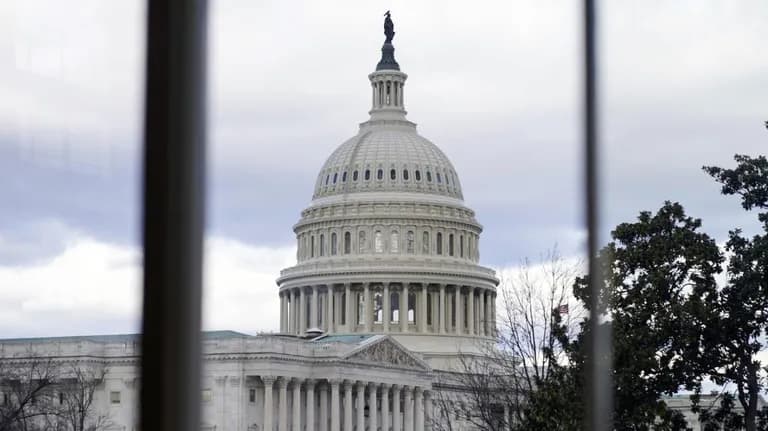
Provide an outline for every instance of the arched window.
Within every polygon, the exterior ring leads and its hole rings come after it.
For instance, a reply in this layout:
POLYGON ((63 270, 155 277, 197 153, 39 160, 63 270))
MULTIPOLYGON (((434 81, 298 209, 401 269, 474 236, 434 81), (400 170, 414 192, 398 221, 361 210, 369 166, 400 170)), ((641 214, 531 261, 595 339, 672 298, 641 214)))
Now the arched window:
POLYGON ((426 232, 423 232, 422 245, 422 254, 429 254, 430 252, 430 237, 429 232, 424 231, 426 232))
POLYGON ((438 232, 436 236, 436 254, 441 255, 442 255, 442 233, 438 232))
POLYGON ((414 253, 414 244, 415 240, 413 231, 409 231, 407 232, 406 241, 406 251, 409 255, 414 253))
POLYGON ((330 178, 330 174, 329 173, 326 177, 325 183, 326 187, 329 183, 330 178))
POLYGON ((460 257, 464 258, 464 237, 462 234, 459 239, 460 239, 459 244, 460 257))
POLYGON ((421 181, 421 174, 419 170, 416 170, 415 173, 415 180, 417 181, 421 181))
POLYGON ((312 259, 315 255, 315 237, 313 234, 310 239, 310 257, 312 257, 312 259))
POLYGON ((408 170, 403 169, 403 180, 408 181, 409 179, 409 174, 408 170))
POLYGON ((367 251, 366 236, 366 232, 364 231, 360 231, 359 234, 359 238, 358 243, 359 253, 363 254, 367 251))
POLYGON ((445 177, 446 183, 446 185, 449 185, 450 184, 449 177, 447 174, 445 177))
POLYGON ((390 248, 390 252, 393 253, 398 253, 399 251, 399 235, 398 231, 393 231, 391 234, 390 248))
POLYGON ((350 254, 351 252, 351 236, 350 232, 345 232, 344 237, 344 254, 350 254))
POLYGON ((390 322, 395 323, 399 323, 399 313, 400 303, 399 299, 400 297, 399 292, 391 291, 390 294, 390 301, 391 307, 390 322))
POLYGON ((320 234, 319 239, 319 256, 324 256, 324 245, 325 247, 324 240, 324 235, 322 234, 320 234))
POLYGON ((334 231, 331 235, 331 255, 336 255, 337 253, 337 235, 334 231))
POLYGON ((378 169, 377 172, 377 179, 379 180, 383 180, 383 171, 382 169, 378 169))
POLYGON ((347 173, 345 170, 342 174, 342 182, 346 182, 347 178, 347 173))
POLYGON ((356 169, 354 172, 353 170, 352 180, 356 182, 358 179, 358 172, 356 169))
POLYGON ((390 179, 394 181, 395 179, 396 181, 396 171, 395 169, 391 169, 390 174, 390 179))
POLYGON ((381 292, 375 292, 373 296, 373 318, 374 322, 379 324, 383 322, 383 298, 381 292))
POLYGON ((443 182, 441 180, 441 175, 438 171, 438 173, 436 173, 436 179, 438 183, 439 183, 443 182))
POLYGON ((334 173, 333 180, 333 184, 336 184, 337 183, 338 173, 334 173))
POLYGON ((383 243, 382 232, 380 231, 376 231, 375 233, 374 242, 375 252, 378 253, 382 253, 383 251, 383 243))
POLYGON ((366 181, 370 180, 370 170, 367 169, 365 172, 364 178, 366 181))
POLYGON ((426 177, 428 182, 432 182, 432 179, 431 172, 429 171, 426 172, 426 177))
POLYGON ((454 256, 454 236, 453 234, 449 234, 449 244, 448 242, 449 254, 450 256, 454 256))

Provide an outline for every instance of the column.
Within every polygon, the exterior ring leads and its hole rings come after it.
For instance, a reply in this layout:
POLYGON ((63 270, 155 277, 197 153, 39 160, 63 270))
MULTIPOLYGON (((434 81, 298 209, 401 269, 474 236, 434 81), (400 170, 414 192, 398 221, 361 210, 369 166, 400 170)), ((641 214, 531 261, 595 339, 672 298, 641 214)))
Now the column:
POLYGON ((434 414, 432 398, 432 391, 424 391, 424 406, 426 423, 425 427, 427 431, 433 431, 433 416, 434 414))
POLYGON ((320 400, 319 409, 319 431, 328 431, 328 415, 329 411, 328 398, 328 392, 329 388, 327 384, 324 383, 319 386, 319 396, 320 400))
POLYGON ((344 383, 344 431, 353 431, 352 416, 352 382, 345 380, 344 383))
POLYGON ((370 283, 363 283, 364 295, 364 305, 363 309, 364 315, 363 321, 365 326, 365 332, 372 332, 373 309, 372 304, 371 294, 370 287, 370 283))
POLYGON ((421 387, 417 387, 415 390, 415 397, 414 401, 415 409, 415 431, 424 431, 424 410, 423 395, 423 391, 421 387))
POLYGON ((478 331, 479 335, 484 336, 486 335, 485 325, 486 319, 485 315, 486 308, 485 293, 485 289, 480 288, 478 296, 479 302, 478 310, 479 314, 478 321, 478 331))
POLYGON ((377 413, 378 415, 377 406, 377 385, 372 382, 368 386, 369 403, 368 401, 369 408, 369 421, 368 430, 377 430, 377 413))
POLYGON ((460 335, 463 331, 462 325, 461 300, 461 286, 457 285, 455 287, 455 296, 454 294, 455 306, 454 316, 455 324, 455 333, 460 335))
POLYGON ((404 431, 414 431, 414 420, 413 397, 413 388, 408 386, 403 387, 404 411, 404 431))
POLYGON ((355 324, 354 319, 352 315, 352 299, 351 284, 346 282, 345 287, 345 312, 347 332, 354 332, 353 328, 355 324))
POLYGON ((390 424, 389 407, 389 392, 390 384, 381 384, 381 427, 382 431, 389 431, 390 424))
POLYGON ((298 379, 293 379, 293 386, 292 391, 293 395, 292 410, 292 431, 301 431, 301 380, 297 378, 298 379))
POLYGON ((356 387, 357 402, 356 405, 357 430, 365 430, 365 419, 364 415, 365 399, 365 384, 362 382, 357 382, 356 387))
POLYGON ((265 431, 273 431, 273 385, 276 379, 272 376, 262 376, 261 378, 264 384, 264 398, 262 430, 265 431))
POLYGON ((495 292, 490 295, 491 301, 491 306, 490 304, 491 312, 491 333, 490 331, 491 336, 495 337, 497 328, 496 327, 496 304, 495 302, 496 298, 496 294, 495 292))
POLYGON ((307 298, 302 286, 299 289, 298 304, 297 302, 298 307, 299 327, 298 334, 301 335, 307 330, 306 323, 306 313, 307 305, 306 307, 307 298))
POLYGON ((319 327, 318 318, 318 295, 317 286, 313 284, 312 289, 312 294, 310 306, 310 323, 308 324, 308 328, 312 328, 319 327))
POLYGON ((285 377, 281 377, 278 383, 279 393, 279 406, 278 423, 278 427, 279 431, 288 431, 287 408, 287 380, 285 377))
POLYGON ((389 283, 383 283, 383 332, 388 334, 391 315, 390 295, 389 288, 389 283))
POLYGON ((335 327, 336 319, 334 311, 334 299, 333 284, 326 285, 326 331, 330 333, 335 332, 335 327))
POLYGON ((279 293, 280 307, 280 318, 279 329, 280 333, 284 333, 284 320, 285 316, 284 309, 284 297, 282 292, 279 293))
POLYGON ((468 297, 467 310, 468 314, 467 318, 468 328, 468 333, 473 336, 474 332, 475 325, 474 316, 474 287, 469 286, 468 297))
POLYGON ((298 316, 297 318, 298 310, 298 305, 297 307, 298 299, 298 290, 292 289, 291 294, 291 299, 290 306, 291 310, 290 315, 290 332, 294 334, 298 333, 298 316))
POLYGON ((315 424, 314 414, 315 400, 315 381, 312 379, 307 379, 305 382, 306 402, 305 423, 305 429, 310 430, 316 429, 315 424))
POLYGON ((409 296, 407 283, 402 283, 402 287, 400 297, 400 311, 399 309, 401 332, 408 332, 408 296, 409 296))
POLYGON ((401 431, 402 419, 400 416, 400 400, 401 386, 397 385, 392 385, 392 431, 401 431))
POLYGON ((340 402, 339 398, 340 394, 340 381, 335 379, 330 381, 331 401, 331 431, 340 431, 340 418, 341 420, 340 402))
POLYGON ((428 284, 423 282, 421 292, 421 300, 419 304, 420 308, 418 315, 419 328, 422 333, 426 333, 428 328, 427 327, 427 312, 428 290, 428 284))
POLYGON ((439 333, 444 335, 446 326, 446 313, 447 309, 445 299, 445 284, 440 284, 439 287, 440 288, 439 295, 439 304, 438 308, 439 320, 439 333))

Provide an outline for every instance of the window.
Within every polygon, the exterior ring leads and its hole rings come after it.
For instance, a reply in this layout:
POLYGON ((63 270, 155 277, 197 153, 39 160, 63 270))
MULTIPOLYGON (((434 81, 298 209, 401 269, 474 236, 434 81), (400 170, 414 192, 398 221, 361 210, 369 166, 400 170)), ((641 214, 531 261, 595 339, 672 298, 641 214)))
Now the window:
POLYGON ((335 232, 331 234, 331 255, 336 255, 337 253, 337 235, 335 232))
POLYGON ((310 257, 312 257, 312 259, 315 255, 315 237, 313 234, 310 239, 310 257))
POLYGON ((441 180, 441 176, 439 172, 437 174, 436 172, 436 177, 437 183, 441 183, 442 182, 441 180))
POLYGON ((390 174, 390 179, 394 181, 395 179, 396 181, 396 171, 395 169, 391 169, 390 174))
POLYGON ((464 236, 462 235, 460 235, 459 248, 460 253, 460 257, 464 258, 464 236))
POLYGON ((408 170, 403 170, 403 180, 408 181, 409 179, 409 174, 408 170))
POLYGON ((366 232, 360 230, 359 235, 359 239, 358 243, 359 253, 365 253, 366 251, 367 244, 366 243, 366 232))
POLYGON ((366 181, 370 180, 370 170, 366 170, 365 173, 364 178, 366 181))
POLYGON ((345 232, 344 237, 344 254, 350 254, 351 252, 351 236, 350 232, 345 232))
POLYGON ((320 234, 319 239, 319 256, 324 256, 325 247, 324 238, 324 234, 320 234))
POLYGON ((407 232, 406 241, 406 251, 409 255, 414 253, 414 244, 415 240, 413 231, 409 231, 407 232))
POLYGON ((10 402, 10 398, 8 393, 3 393, 2 396, 2 404, 4 405, 8 405, 10 402))
POLYGON ((408 303, 407 307, 407 311, 408 323, 415 323, 415 314, 416 292, 409 292, 407 302, 408 303))
POLYGON ((337 183, 338 173, 334 173, 333 178, 333 184, 336 184, 337 183))
POLYGON ((325 182, 326 187, 329 183, 330 175, 329 173, 326 177, 325 182))
POLYGON ((213 397, 213 393, 211 389, 203 389, 201 394, 201 398, 203 402, 208 402, 212 401, 213 397))
POLYGON ((415 173, 415 180, 417 181, 421 181, 421 174, 419 170, 416 170, 415 173))
POLYGON ((448 236, 449 242, 448 241, 449 254, 450 256, 454 256, 454 234, 449 234, 449 238, 448 236))
POLYGON ((398 231, 393 231, 391 234, 391 238, 390 251, 393 253, 398 253, 399 251, 399 235, 398 231))
POLYGON ((424 231, 426 232, 423 232, 422 245, 422 254, 429 254, 430 252, 430 237, 429 232, 424 231))
POLYGON ((432 172, 428 171, 426 173, 426 178, 428 182, 432 182, 432 178, 431 173, 432 172))
POLYGON ((346 182, 347 178, 347 173, 345 170, 342 174, 342 182, 346 182))
POLYGON ((395 323, 399 323, 399 309, 400 305, 399 300, 400 296, 399 292, 392 291, 390 294, 390 307, 391 309, 390 322, 395 323))
POLYGON ((251 403, 255 403, 256 401, 256 389, 252 389, 249 389, 249 402, 251 403))
POLYGON ((383 171, 382 169, 378 169, 377 172, 377 180, 383 180, 383 171))
POLYGON ((383 297, 380 292, 376 292, 373 296, 373 318, 374 322, 379 324, 383 322, 383 297))
POLYGON ((358 172, 356 169, 353 173, 352 178, 352 180, 356 182, 358 179, 358 172))
POLYGON ((63 406, 65 398, 65 394, 63 392, 59 392, 58 395, 58 404, 63 406))
POLYGON ((434 298, 432 293, 427 293, 427 314, 426 318, 428 326, 433 324, 433 319, 432 312, 433 314, 432 302, 434 298))
POLYGON ((375 233, 374 242, 375 252, 378 253, 382 253, 383 251, 383 240, 381 231, 376 231, 375 233))
POLYGON ((121 393, 118 391, 111 391, 110 394, 110 403, 113 404, 120 404, 121 400, 121 393))
POLYGON ((442 255, 442 233, 438 232, 436 236, 436 254, 441 255, 442 255))

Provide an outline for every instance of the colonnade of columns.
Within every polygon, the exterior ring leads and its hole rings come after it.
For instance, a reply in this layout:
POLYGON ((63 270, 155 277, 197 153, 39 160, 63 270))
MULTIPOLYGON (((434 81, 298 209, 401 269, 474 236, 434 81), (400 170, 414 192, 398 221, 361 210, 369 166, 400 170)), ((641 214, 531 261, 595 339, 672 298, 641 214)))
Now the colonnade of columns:
POLYGON ((425 283, 373 282, 305 286, 283 289, 280 293, 281 318, 280 323, 281 332, 301 335, 311 328, 318 328, 327 333, 374 332, 410 332, 484 336, 494 336, 496 324, 495 290, 479 287, 457 285, 425 283))
POLYGON ((396 80, 380 79, 376 79, 371 82, 372 90, 372 105, 373 109, 389 106, 404 107, 404 94, 403 90, 404 86, 404 82, 396 80))
POLYGON ((360 431, 371 430, 394 431, 422 431, 431 430, 433 408, 431 390, 418 386, 394 385, 383 383, 346 380, 316 380, 287 377, 262 376, 263 388, 263 402, 262 431, 297 431, 306 430, 333 431, 360 431), (274 395, 277 390, 277 403, 274 395), (289 391, 292 401, 289 403, 289 391))

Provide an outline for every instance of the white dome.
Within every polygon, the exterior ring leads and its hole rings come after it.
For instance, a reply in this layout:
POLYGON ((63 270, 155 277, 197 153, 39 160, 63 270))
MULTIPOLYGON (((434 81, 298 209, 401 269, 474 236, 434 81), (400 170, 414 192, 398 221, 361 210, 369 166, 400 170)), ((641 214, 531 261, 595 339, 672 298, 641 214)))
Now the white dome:
POLYGON ((316 182, 313 199, 351 193, 380 192, 412 192, 446 196, 458 199, 463 199, 459 178, 452 164, 443 152, 434 144, 417 133, 414 124, 407 121, 372 121, 363 124, 359 134, 346 141, 333 152, 323 165, 316 182))

